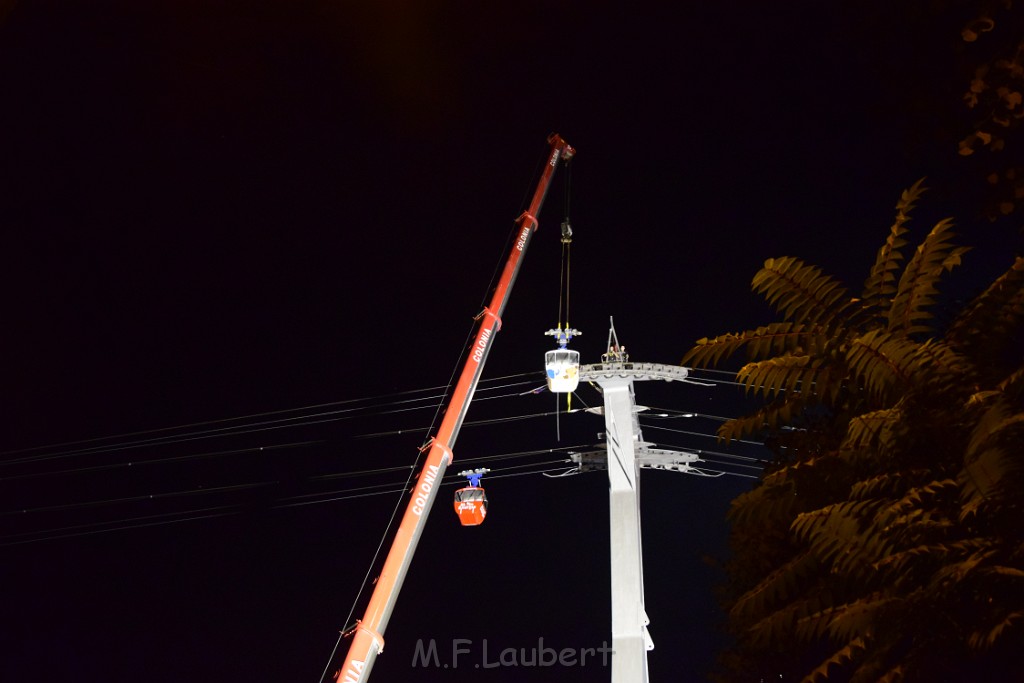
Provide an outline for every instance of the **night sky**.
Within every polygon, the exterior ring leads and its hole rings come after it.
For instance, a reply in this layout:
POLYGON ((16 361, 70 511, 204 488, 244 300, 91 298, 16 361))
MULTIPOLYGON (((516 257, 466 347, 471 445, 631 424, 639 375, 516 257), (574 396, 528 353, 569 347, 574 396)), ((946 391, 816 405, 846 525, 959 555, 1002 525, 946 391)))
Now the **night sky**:
MULTIPOLYGON (((322 479, 327 474, 412 466, 432 411, 388 412, 409 392, 446 385, 456 364, 554 130, 575 147, 569 207, 573 230, 571 319, 585 363, 598 361, 611 317, 634 360, 676 364, 697 338, 766 324, 773 313, 749 292, 749 280, 766 258, 791 254, 819 264, 857 290, 887 232, 900 191, 927 174, 935 184, 914 226, 954 213, 971 243, 983 247, 1001 238, 957 204, 958 159, 942 128, 958 105, 957 19, 911 23, 876 4, 827 10, 815 2, 597 5, 529 2, 485 9, 471 2, 0 2, 0 220, 3 226, 3 429, 0 505, 0 681, 318 681, 392 512, 397 494, 281 508, 311 492, 405 480, 401 470, 370 480, 322 479), (148 439, 257 422, 268 417, 155 433, 146 431, 322 405, 282 417, 369 406, 298 427, 209 434, 165 445, 148 439), (191 512, 200 519, 99 533, 95 523, 191 512), (181 491, 198 493, 146 501, 134 497, 181 491), (57 444, 116 436, 72 447, 57 444)), ((444 659, 458 637, 491 647, 583 648, 610 641, 606 479, 601 473, 560 480, 527 475, 486 481, 492 509, 484 527, 462 530, 450 509, 451 485, 442 490, 389 627, 373 680, 607 680, 600 667, 474 669, 412 669, 414 644, 434 638, 444 659)), ((712 590, 721 577, 704 557, 724 558, 727 504, 753 480, 644 474, 646 598, 656 648, 649 657, 652 680, 702 681, 722 637, 712 590)), ((560 223, 565 210, 565 169, 556 177, 484 373, 486 387, 527 381, 501 395, 542 385, 543 331, 557 323, 560 223)), ((455 449, 454 474, 463 459, 595 443, 603 419, 577 412, 561 418, 559 442, 553 417, 465 426, 455 449)), ((733 417, 743 404, 731 386, 640 386, 640 404, 733 417)), ((554 398, 541 394, 474 403, 469 421, 554 411, 554 398)), ((708 438, 645 428, 645 437, 669 448, 722 448, 708 438)), ((672 427, 713 433, 715 420, 671 422, 672 427)), ((586 387, 573 407, 601 401, 586 387)))

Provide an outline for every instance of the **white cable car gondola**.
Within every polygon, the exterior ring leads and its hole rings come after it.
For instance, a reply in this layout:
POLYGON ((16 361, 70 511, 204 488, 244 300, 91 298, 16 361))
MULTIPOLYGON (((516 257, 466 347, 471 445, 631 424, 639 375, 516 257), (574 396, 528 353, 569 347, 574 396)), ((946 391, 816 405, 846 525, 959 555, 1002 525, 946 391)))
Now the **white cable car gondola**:
POLYGON ((563 331, 560 327, 554 330, 549 330, 543 334, 553 336, 559 347, 544 354, 544 371, 548 378, 548 391, 555 393, 572 393, 580 384, 580 351, 575 351, 566 347, 571 339, 582 332, 566 327, 563 331))
POLYGON ((559 345, 558 349, 547 351, 545 355, 545 367, 548 390, 554 393, 570 393, 575 391, 579 383, 580 355, 578 351, 568 349, 567 344, 572 337, 581 334, 578 330, 568 328, 564 329, 559 328, 552 330, 548 330, 545 334, 554 336, 559 345))
POLYGON ((566 349, 558 349, 545 352, 545 366, 548 390, 554 393, 570 393, 576 390, 579 383, 580 356, 578 351, 566 349))

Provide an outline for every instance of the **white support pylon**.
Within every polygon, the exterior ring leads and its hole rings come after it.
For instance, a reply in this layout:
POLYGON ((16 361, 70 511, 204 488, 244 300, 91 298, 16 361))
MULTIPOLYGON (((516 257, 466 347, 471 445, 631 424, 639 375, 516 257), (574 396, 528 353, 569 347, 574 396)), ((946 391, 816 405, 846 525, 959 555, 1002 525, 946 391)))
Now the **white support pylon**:
POLYGON ((599 382, 604 397, 609 485, 612 600, 612 683, 648 683, 647 651, 654 648, 647 627, 649 622, 644 607, 644 595, 641 526, 639 503, 639 467, 635 453, 636 432, 632 378, 614 377, 599 382))
POLYGON ((713 476, 696 466, 701 460, 698 454, 654 448, 642 439, 637 413, 645 408, 637 407, 634 392, 634 381, 654 380, 690 382, 687 367, 630 362, 624 348, 620 346, 612 326, 609 336, 608 352, 602 357, 602 363, 580 366, 579 380, 597 384, 604 397, 604 408, 589 411, 604 413, 606 450, 572 454, 572 459, 576 464, 575 473, 606 467, 609 475, 612 620, 612 683, 649 683, 647 652, 655 648, 648 630, 649 619, 645 611, 640 506, 640 468, 667 470, 703 476, 713 476))

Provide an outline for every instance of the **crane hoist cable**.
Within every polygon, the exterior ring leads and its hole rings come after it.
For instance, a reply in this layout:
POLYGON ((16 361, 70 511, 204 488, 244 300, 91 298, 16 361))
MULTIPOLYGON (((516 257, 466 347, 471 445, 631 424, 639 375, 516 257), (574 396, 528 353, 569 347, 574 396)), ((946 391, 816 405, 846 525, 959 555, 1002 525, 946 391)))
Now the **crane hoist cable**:
POLYGON ((571 254, 572 232, 570 221, 567 216, 561 225, 561 239, 562 249, 561 253, 558 322, 558 329, 569 329, 570 278, 571 272, 571 254))
POLYGON ((554 337, 558 345, 558 351, 550 351, 544 356, 549 390, 556 394, 556 437, 560 442, 560 423, 558 413, 558 393, 566 393, 566 411, 571 413, 571 399, 578 382, 579 354, 567 348, 570 340, 581 332, 570 327, 569 314, 571 275, 571 248, 573 234, 570 217, 571 179, 571 164, 567 164, 566 177, 564 185, 564 218, 561 224, 561 249, 557 327, 544 333, 554 337))
POLYGON ((571 163, 566 163, 566 179, 564 185, 564 217, 561 223, 561 248, 558 311, 555 329, 547 330, 546 334, 554 337, 560 348, 564 349, 573 336, 580 334, 578 330, 571 329, 569 323, 570 288, 571 282, 571 248, 573 237, 570 215, 571 177, 571 163))
POLYGON ((571 163, 567 163, 566 168, 564 187, 564 216, 561 226, 561 252, 558 319, 557 324, 557 329, 569 330, 569 318, 571 259, 572 230, 570 216, 571 180, 571 163))

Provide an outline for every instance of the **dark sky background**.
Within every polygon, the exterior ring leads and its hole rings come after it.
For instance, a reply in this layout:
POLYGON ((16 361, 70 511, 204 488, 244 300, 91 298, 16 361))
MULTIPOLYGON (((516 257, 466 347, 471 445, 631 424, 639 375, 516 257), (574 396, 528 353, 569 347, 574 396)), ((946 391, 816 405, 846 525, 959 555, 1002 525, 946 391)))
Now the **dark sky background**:
MULTIPOLYGON (((557 130, 579 151, 572 170, 572 324, 585 332, 574 345, 592 363, 603 350, 610 315, 634 359, 673 364, 700 337, 764 324, 772 312, 749 292, 749 280, 766 258, 791 254, 819 264, 857 290, 887 232, 899 192, 925 174, 935 181, 914 225, 957 214, 970 242, 985 248, 1003 237, 971 215, 949 125, 963 86, 956 63, 960 17, 816 3, 520 3, 484 9, 472 2, 22 2, 0 19, 0 149, 4 330, 1 536, 8 542, 37 531, 112 520, 231 507, 237 514, 0 547, 0 680, 317 681, 395 505, 395 494, 283 509, 274 505, 307 493, 363 484, 311 476, 410 465, 429 425, 430 411, 396 413, 109 452, 68 455, 73 448, 22 449, 423 389, 447 383, 544 154, 546 134, 557 130), (26 509, 270 481, 274 485, 17 515, 26 509), (399 436, 357 438, 360 433, 412 429, 399 436), (180 458, 127 471, 126 462, 180 458)), ((607 673, 586 669, 410 669, 416 639, 436 639, 443 657, 455 637, 491 647, 596 647, 610 638, 606 479, 593 474, 557 481, 536 476, 493 479, 489 521, 477 530, 458 527, 446 487, 425 532, 374 670, 374 680, 601 680, 607 673)), ((727 503, 751 482, 737 477, 706 479, 657 472, 644 475, 646 591, 656 649, 650 654, 651 680, 703 680, 721 638, 712 590, 720 576, 701 559, 724 556, 727 503)), ((541 385, 545 331, 556 323, 564 171, 559 171, 493 348, 485 379, 535 371, 541 385)), ((465 427, 455 449, 455 473, 462 459, 595 441, 601 418, 563 415, 561 443, 551 418, 465 427)), ((743 407, 731 388, 637 386, 640 403, 728 417, 743 407)), ((474 404, 469 420, 551 411, 550 394, 474 404)), ((645 430, 647 439, 678 448, 717 448, 710 439, 645 430)))

